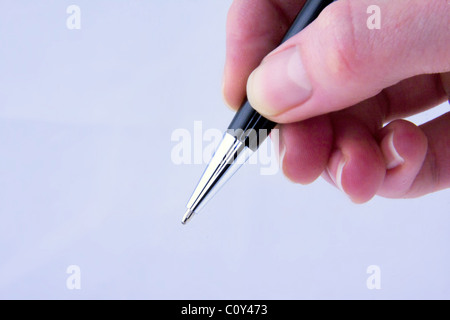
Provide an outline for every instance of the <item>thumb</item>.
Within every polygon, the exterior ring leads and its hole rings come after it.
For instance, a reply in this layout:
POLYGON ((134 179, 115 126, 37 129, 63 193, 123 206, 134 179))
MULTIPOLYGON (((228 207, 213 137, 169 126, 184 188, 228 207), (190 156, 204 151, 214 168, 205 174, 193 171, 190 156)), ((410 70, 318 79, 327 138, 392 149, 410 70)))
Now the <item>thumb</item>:
POLYGON ((374 96, 384 89, 395 84, 404 79, 420 74, 450 71, 450 36, 448 20, 450 8, 446 1, 402 0, 398 1, 382 0, 341 0, 329 5, 310 26, 268 55, 248 79, 247 88, 247 96, 252 106, 263 115, 272 120, 281 123, 292 122, 343 109, 374 96))

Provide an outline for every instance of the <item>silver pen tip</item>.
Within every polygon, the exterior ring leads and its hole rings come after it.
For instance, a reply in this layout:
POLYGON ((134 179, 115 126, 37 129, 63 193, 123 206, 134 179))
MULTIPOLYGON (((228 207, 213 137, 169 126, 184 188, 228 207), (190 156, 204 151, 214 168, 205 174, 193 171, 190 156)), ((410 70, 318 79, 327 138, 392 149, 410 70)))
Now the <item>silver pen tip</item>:
POLYGON ((189 209, 188 209, 184 215, 181 222, 183 225, 187 223, 193 216, 194 215, 194 211, 193 211, 189 209))

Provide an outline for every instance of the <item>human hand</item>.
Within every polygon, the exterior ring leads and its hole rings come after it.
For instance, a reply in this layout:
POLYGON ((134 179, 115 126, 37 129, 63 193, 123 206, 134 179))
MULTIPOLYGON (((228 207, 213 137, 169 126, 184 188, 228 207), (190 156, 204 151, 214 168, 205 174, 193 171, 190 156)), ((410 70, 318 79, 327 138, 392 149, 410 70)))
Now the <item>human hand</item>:
POLYGON ((227 55, 224 74, 223 94, 231 108, 237 109, 247 96, 252 106, 265 117, 282 124, 280 138, 285 151, 282 165, 285 175, 294 182, 307 184, 321 176, 341 189, 356 203, 366 202, 376 195, 392 198, 415 197, 450 187, 450 112, 420 126, 401 119, 438 105, 447 100, 450 94, 450 47, 450 4, 445 0, 341 0, 328 6, 310 26, 277 48, 284 34, 305 2, 301 0, 235 0, 228 14, 227 29, 227 55), (381 10, 381 29, 372 31, 367 25, 367 8, 377 4, 381 10))

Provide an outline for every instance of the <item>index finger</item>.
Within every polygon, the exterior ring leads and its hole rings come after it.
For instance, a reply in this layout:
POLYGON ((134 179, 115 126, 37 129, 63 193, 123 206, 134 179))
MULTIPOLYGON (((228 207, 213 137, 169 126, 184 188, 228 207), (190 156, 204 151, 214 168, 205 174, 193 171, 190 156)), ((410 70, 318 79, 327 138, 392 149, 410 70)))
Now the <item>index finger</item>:
POLYGON ((284 35, 300 10, 307 0, 235 0, 230 8, 227 19, 227 29, 226 58, 223 82, 223 91, 224 99, 231 108, 238 109, 245 99, 247 79, 251 73, 260 63, 265 56, 279 45, 284 35))

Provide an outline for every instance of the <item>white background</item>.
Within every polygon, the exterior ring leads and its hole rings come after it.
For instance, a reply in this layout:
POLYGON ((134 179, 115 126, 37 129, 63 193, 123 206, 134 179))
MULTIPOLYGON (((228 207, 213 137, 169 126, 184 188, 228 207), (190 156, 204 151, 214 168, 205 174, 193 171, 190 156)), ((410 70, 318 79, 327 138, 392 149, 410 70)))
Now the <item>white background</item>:
MULTIPOLYGON (((0 298, 48 298, 71 299, 87 298, 208 299, 268 299, 339 298, 379 299, 398 298, 450 298, 450 194, 448 190, 413 200, 391 200, 376 198, 364 205, 356 205, 332 187, 320 180, 309 186, 294 185, 280 174, 263 177, 257 164, 244 167, 203 211, 186 226, 180 224, 186 203, 203 169, 203 165, 176 165, 171 161, 172 132, 182 127, 192 132, 195 120, 202 120, 204 128, 225 129, 234 114, 223 105, 220 89, 225 49, 225 19, 231 1, 184 0, 144 1, 24 1, 0 0, 0 298), (72 3, 81 7, 81 30, 68 30, 66 9, 72 3), (368 290, 366 269, 371 265, 380 265, 382 290, 368 290), (81 290, 68 290, 66 268, 77 264, 81 269, 81 290)), ((418 124, 436 114, 414 117, 418 124)), ((437 112, 449 110, 446 103, 437 112)))

